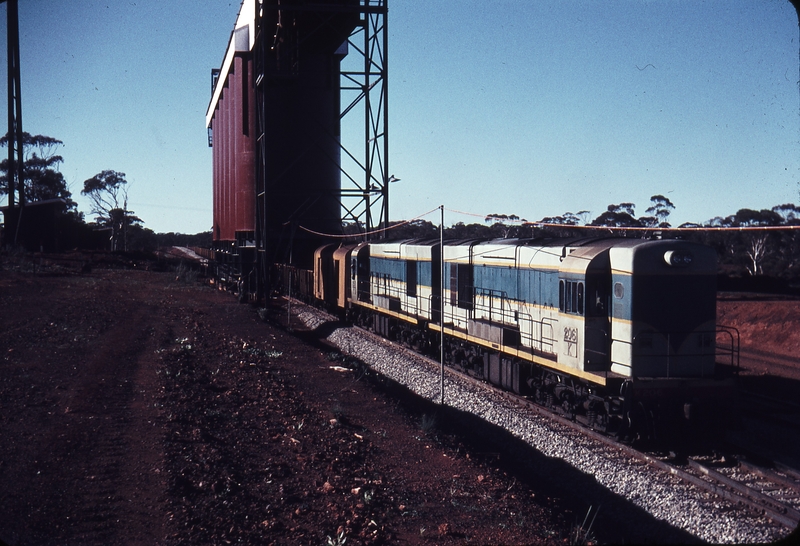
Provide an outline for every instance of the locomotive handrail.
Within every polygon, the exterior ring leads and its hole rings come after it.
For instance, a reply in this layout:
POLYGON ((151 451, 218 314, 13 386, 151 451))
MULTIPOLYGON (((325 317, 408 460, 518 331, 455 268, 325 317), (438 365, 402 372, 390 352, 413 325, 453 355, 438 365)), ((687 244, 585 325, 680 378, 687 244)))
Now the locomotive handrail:
POLYGON ((558 318, 549 317, 545 317, 540 321, 534 321, 535 324, 539 324, 540 330, 539 350, 552 354, 556 353, 554 347, 556 343, 556 339, 554 334, 555 326, 558 322, 558 318), (545 337, 544 330, 545 326, 550 329, 550 337, 545 337), (544 348, 549 346, 549 350, 544 348))
POLYGON ((555 354, 555 348, 556 340, 554 336, 554 326, 559 320, 551 317, 545 317, 540 321, 534 320, 531 314, 521 313, 518 309, 513 311, 508 303, 514 301, 525 303, 524 301, 509 298, 506 291, 497 290, 478 287, 472 287, 474 296, 473 319, 479 310, 488 315, 488 322, 503 325, 516 322, 518 324, 526 316, 531 325, 530 334, 524 333, 524 329, 520 326, 520 337, 528 340, 530 348, 550 354, 555 354), (500 299, 499 320, 493 318, 492 312, 497 310, 492 305, 493 298, 500 299), (488 307, 484 304, 479 305, 477 297, 479 295, 483 298, 490 298, 488 307), (538 326, 539 334, 538 339, 534 335, 534 325, 538 326), (545 336, 546 327, 550 332, 550 337, 545 336))
MULTIPOLYGON (((530 348, 545 353, 555 355, 555 348, 556 340, 554 336, 555 326, 558 322, 558 318, 546 317, 539 321, 534 319, 530 314, 520 314, 520 317, 528 316, 532 325, 538 325, 540 333, 538 340, 531 335, 525 335, 525 338, 531 340, 530 348), (550 331, 549 337, 545 335, 545 329, 550 331)), ((456 329, 455 320, 459 316, 451 311, 444 310, 442 314, 444 318, 444 324, 439 326, 449 325, 456 329)), ((428 298, 429 304, 429 309, 434 310, 433 301, 440 298, 432 293, 428 298)), ((440 320, 439 312, 434 314, 432 310, 430 318, 432 323, 438 324, 440 320)), ((522 329, 520 328, 521 338, 522 336, 522 329)), ((533 332, 533 327, 530 331, 533 332)))
POLYGON ((482 311, 485 315, 488 309, 488 318, 489 322, 496 322, 492 316, 493 312, 499 311, 500 319, 500 323, 503 324, 514 321, 514 315, 511 313, 509 305, 508 313, 506 313, 506 302, 510 300, 507 295, 506 291, 476 287, 471 287, 473 295, 474 306, 472 312, 474 318, 477 311, 482 311), (478 295, 482 298, 488 298, 489 302, 488 306, 484 304, 478 305, 478 295), (495 298, 499 300, 500 304, 499 310, 492 305, 495 298))
POLYGON ((737 328, 730 326, 718 325, 715 334, 715 341, 721 335, 728 338, 730 343, 729 347, 721 347, 719 343, 715 343, 716 355, 726 356, 730 356, 730 365, 738 376, 740 369, 740 334, 737 328))
POLYGON ((417 317, 420 310, 417 297, 413 297, 414 303, 411 302, 412 298, 407 295, 403 287, 396 284, 403 281, 394 278, 389 274, 373 273, 370 277, 372 288, 372 295, 383 296, 394 298, 401 302, 401 311, 417 317))
MULTIPOLYGON (((536 320, 528 313, 524 313, 517 311, 517 320, 526 322, 530 324, 530 334, 520 326, 520 339, 529 341, 528 346, 535 350, 550 354, 555 354, 554 346, 556 341, 553 335, 554 329, 554 325, 558 320, 551 317, 545 317, 541 320, 536 320), (538 338, 534 336, 534 325, 538 326, 539 335, 538 338), (545 337, 544 332, 545 327, 549 328, 551 337, 545 337)), ((526 344, 522 343, 523 347, 526 344)))
POLYGON ((372 295, 377 296, 384 296, 397 298, 399 301, 401 298, 401 291, 399 287, 395 287, 393 281, 395 280, 388 274, 373 273, 371 276, 373 288, 372 295))
POLYGON ((428 300, 429 320, 433 323, 437 323, 441 320, 440 312, 434 312, 434 301, 438 299, 441 303, 442 298, 432 292, 427 298, 428 300))
POLYGON ((356 298, 355 301, 362 301, 367 302, 371 301, 371 292, 368 290, 357 290, 356 298))
POLYGON ((431 294, 428 299, 430 312, 430 322, 438 324, 441 320, 444 323, 439 325, 443 328, 445 324, 449 324, 454 327, 454 323, 453 319, 455 315, 451 312, 449 313, 442 308, 442 301, 445 299, 432 293, 431 294), (434 300, 440 300, 440 306, 439 311, 435 313, 433 312, 434 306, 434 300))
POLYGON ((524 346, 523 340, 529 340, 529 344, 533 349, 534 341, 533 330, 533 326, 535 322, 532 316, 528 313, 518 312, 517 319, 520 324, 520 343, 524 346), (522 323, 526 323, 530 324, 530 333, 529 335, 523 327, 522 328, 522 323))
POLYGON ((371 283, 373 287, 371 291, 373 295, 395 297, 399 298, 399 289, 393 289, 391 281, 394 279, 388 274, 377 273, 373 272, 370 276, 371 283), (396 291, 398 295, 391 294, 396 291))
MULTIPOLYGON (((498 291, 480 288, 483 297, 489 292, 490 303, 495 291, 500 294, 502 323, 513 322, 519 323, 521 317, 527 317, 528 321, 531 325, 530 331, 530 335, 525 334, 524 338, 529 340, 529 346, 533 349, 537 350, 550 354, 555 354, 555 348, 556 340, 554 333, 558 319, 551 317, 545 317, 540 320, 536 320, 528 313, 522 313, 517 309, 512 311, 512 307, 509 302, 517 302, 521 305, 527 303, 523 300, 518 300, 513 298, 509 298, 505 291, 498 291), (538 331, 538 336, 534 335, 535 333, 534 326, 538 331), (547 328, 549 331, 549 336, 544 333, 547 328)), ((520 327, 521 338, 523 337, 524 328, 520 327)))
POLYGON ((478 287, 471 287, 474 295, 473 318, 476 310, 486 311, 487 308, 489 316, 488 320, 493 323, 498 321, 492 318, 492 313, 497 309, 491 306, 493 297, 500 299, 500 324, 514 323, 518 321, 519 309, 512 310, 511 302, 515 302, 520 305, 528 303, 524 300, 509 297, 506 291, 500 290, 489 289, 478 287), (479 295, 483 298, 489 297, 489 306, 481 305, 477 305, 477 296, 479 295))

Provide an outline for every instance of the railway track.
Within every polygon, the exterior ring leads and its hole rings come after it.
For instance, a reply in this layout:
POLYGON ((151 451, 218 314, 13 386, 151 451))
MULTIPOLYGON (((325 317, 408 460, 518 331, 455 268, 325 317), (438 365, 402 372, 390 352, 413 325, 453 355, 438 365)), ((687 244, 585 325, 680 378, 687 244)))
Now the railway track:
MULTIPOLYGON (((719 457, 708 462, 701 462, 699 458, 686 457, 684 464, 669 461, 675 457, 666 458, 657 454, 644 452, 584 426, 522 396, 498 389, 481 380, 449 367, 445 367, 445 372, 481 388, 488 389, 509 401, 532 410, 537 413, 588 436, 664 472, 677 477, 683 481, 733 504, 755 512, 791 530, 800 526, 800 472, 779 463, 769 462, 774 469, 748 462, 742 455, 731 455, 719 457)), ((433 367, 441 365, 434 360, 423 356, 406 347, 395 343, 398 348, 426 361, 433 367)), ((367 331, 358 329, 366 334, 387 341, 367 331)))
POLYGON ((740 389, 739 393, 743 400, 746 401, 748 407, 753 408, 756 413, 761 417, 768 418, 771 422, 778 423, 792 427, 800 427, 800 404, 782 399, 778 399, 755 392, 740 389))
POLYGON ((701 462, 690 457, 687 461, 687 470, 682 470, 686 475, 684 479, 721 497, 736 504, 744 505, 791 529, 796 528, 800 522, 800 483, 798 474, 790 469, 786 469, 782 472, 759 466, 740 459, 734 466, 724 461, 701 462))
MULTIPOLYGON (((724 456, 706 464, 694 458, 687 458, 685 464, 678 464, 653 453, 647 453, 588 428, 516 394, 498 390, 498 394, 503 397, 595 439, 647 464, 677 477, 682 480, 738 506, 743 506, 758 513, 791 530, 800 526, 800 472, 779 463, 770 463, 774 469, 754 464, 737 455, 724 456)), ((456 370, 447 369, 447 371, 475 384, 490 388, 483 382, 456 370)))
MULTIPOLYGON (((495 388, 458 371, 446 367, 446 405, 478 415, 490 423, 504 428, 546 456, 559 458, 581 471, 591 475, 612 494, 621 495, 659 519, 712 543, 742 543, 771 542, 784 536, 796 527, 795 512, 799 507, 766 506, 751 498, 758 495, 744 495, 715 480, 716 476, 691 468, 686 460, 660 453, 645 453, 585 427, 519 396, 495 388)), ((357 358, 378 372, 406 386, 424 398, 438 402, 440 398, 440 364, 400 345, 355 328, 344 327, 331 330, 326 339, 345 353, 357 358)), ((737 472, 737 479, 745 471, 724 468, 720 461, 709 462, 707 451, 695 458, 705 466, 722 474, 737 472)), ((775 492, 775 487, 764 484, 760 492, 768 496, 784 496, 791 505, 792 491, 775 492)), ((301 320, 313 329, 332 319, 317 315, 313 318, 306 316, 301 320)), ((725 461, 734 461, 730 455, 725 461)))

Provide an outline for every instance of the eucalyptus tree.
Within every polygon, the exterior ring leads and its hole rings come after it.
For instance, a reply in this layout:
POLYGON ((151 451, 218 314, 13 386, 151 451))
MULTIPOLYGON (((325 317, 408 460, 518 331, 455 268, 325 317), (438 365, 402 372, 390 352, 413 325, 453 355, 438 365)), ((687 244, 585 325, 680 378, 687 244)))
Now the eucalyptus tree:
POLYGON ((112 251, 121 250, 127 250, 127 231, 129 226, 142 221, 126 208, 128 203, 127 182, 124 173, 111 170, 105 170, 84 181, 84 187, 80 194, 88 197, 92 205, 91 213, 95 215, 95 220, 97 224, 111 229, 111 247, 112 251))
MULTIPOLYGON (((612 204, 607 207, 607 210, 594 219, 589 225, 595 226, 612 228, 617 227, 642 227, 641 222, 635 218, 635 207, 634 203, 625 202, 618 204, 612 204)), ((622 235, 628 235, 623 230, 622 235)))
MULTIPOLYGON (((76 204, 71 198, 72 194, 62 173, 58 169, 64 158, 57 153, 63 142, 55 138, 43 135, 32 135, 24 131, 22 142, 23 148, 23 194, 25 202, 33 202, 54 199, 64 199, 68 209, 75 209, 76 204)), ((6 157, 0 163, 0 195, 7 195, 9 190, 9 161, 6 157)), ((7 134, 0 138, 0 147, 7 147, 9 139, 7 134)))
POLYGON ((654 227, 668 228, 671 227, 668 221, 671 212, 675 209, 675 205, 666 197, 660 194, 650 197, 651 205, 645 212, 649 217, 640 218, 643 224, 650 224, 654 227))

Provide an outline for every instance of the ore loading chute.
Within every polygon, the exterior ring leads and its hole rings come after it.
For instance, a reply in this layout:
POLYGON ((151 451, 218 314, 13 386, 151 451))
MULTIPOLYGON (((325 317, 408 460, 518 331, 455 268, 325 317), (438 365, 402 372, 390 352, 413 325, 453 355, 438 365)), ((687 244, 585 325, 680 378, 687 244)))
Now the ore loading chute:
MULTIPOLYGON (((213 254, 224 276, 234 277, 246 293, 263 295, 270 284, 269 264, 282 263, 310 269, 314 249, 327 240, 323 234, 342 234, 343 206, 341 121, 342 115, 342 60, 349 54, 348 40, 366 26, 375 7, 360 0, 333 0, 309 3, 301 0, 243 0, 221 67, 212 71, 212 96, 206 117, 213 160, 213 254)), ((373 171, 369 166, 365 182, 357 182, 356 194, 368 196, 374 187, 382 191, 386 173, 373 171)), ((385 5, 380 3, 376 11, 385 15, 385 5)), ((383 130, 379 139, 367 137, 367 142, 384 140, 383 130)))

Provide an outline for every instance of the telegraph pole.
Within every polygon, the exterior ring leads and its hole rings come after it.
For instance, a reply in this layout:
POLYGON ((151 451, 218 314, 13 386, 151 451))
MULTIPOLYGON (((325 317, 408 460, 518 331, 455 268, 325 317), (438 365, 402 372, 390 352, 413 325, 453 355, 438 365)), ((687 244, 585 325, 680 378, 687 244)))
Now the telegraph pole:
POLYGON ((7 3, 7 44, 8 66, 8 165, 8 205, 10 210, 15 207, 15 192, 18 192, 18 203, 21 208, 25 203, 23 168, 23 155, 21 99, 20 56, 19 33, 18 0, 0 0, 0 3, 7 3))
POLYGON ((441 371, 440 378, 441 405, 445 405, 445 394, 444 377, 445 373, 444 366, 444 280, 445 267, 443 237, 444 215, 444 206, 440 205, 440 211, 441 215, 439 232, 440 242, 440 268, 441 266, 440 278, 440 366, 441 371))

